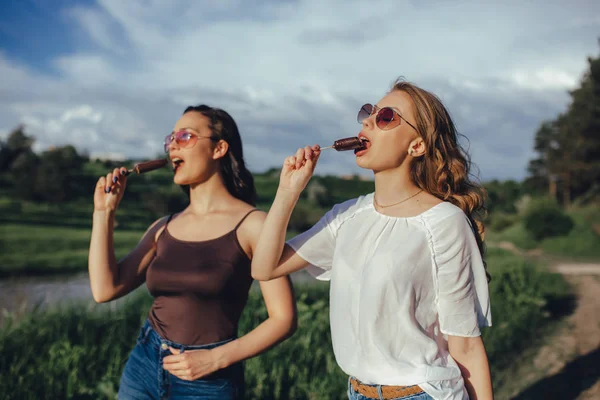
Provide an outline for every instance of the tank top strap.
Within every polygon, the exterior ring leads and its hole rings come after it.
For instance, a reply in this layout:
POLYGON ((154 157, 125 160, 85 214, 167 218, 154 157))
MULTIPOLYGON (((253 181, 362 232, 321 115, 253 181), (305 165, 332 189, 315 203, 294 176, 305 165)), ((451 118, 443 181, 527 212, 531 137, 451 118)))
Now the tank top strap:
POLYGON ((163 235, 165 231, 167 228, 168 223, 169 223, 174 215, 175 214, 170 214, 165 224, 158 237, 157 237, 155 242, 158 242, 163 235))
POLYGON ((239 223, 235 226, 234 231, 238 231, 237 230, 248 216, 252 213, 256 211, 259 211, 259 209, 255 208, 251 210, 238 222, 239 223))

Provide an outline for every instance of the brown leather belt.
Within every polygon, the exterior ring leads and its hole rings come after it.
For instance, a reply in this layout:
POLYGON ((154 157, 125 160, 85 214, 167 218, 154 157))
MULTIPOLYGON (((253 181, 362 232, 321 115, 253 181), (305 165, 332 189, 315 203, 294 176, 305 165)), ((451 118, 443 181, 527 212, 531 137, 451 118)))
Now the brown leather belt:
MULTIPOLYGON (((423 391, 418 385, 408 386, 389 386, 381 385, 381 391, 384 399, 394 399, 400 397, 422 393, 423 391)), ((378 391, 376 386, 366 385, 354 378, 350 378, 350 382, 355 392, 357 392, 366 397, 373 399, 380 399, 378 391)))

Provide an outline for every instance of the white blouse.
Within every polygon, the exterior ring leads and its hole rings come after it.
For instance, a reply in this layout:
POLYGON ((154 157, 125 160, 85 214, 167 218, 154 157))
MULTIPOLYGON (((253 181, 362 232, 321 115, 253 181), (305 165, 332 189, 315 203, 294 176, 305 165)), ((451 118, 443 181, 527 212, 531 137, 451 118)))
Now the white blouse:
POLYGON ((483 263, 469 220, 461 209, 447 202, 441 203, 415 217, 389 217, 374 210, 372 193, 334 206, 310 229, 287 242, 309 264, 308 271, 319 280, 330 280, 330 321, 334 354, 341 370, 365 383, 388 385, 419 385, 434 399, 468 399, 460 370, 448 351, 447 335, 475 337, 480 335, 480 327, 492 325, 487 281, 483 263))

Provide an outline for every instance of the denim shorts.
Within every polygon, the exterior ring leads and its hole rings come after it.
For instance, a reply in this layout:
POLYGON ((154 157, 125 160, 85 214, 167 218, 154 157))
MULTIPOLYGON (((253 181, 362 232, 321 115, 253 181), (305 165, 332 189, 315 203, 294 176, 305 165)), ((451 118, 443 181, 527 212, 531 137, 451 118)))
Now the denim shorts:
MULTIPOLYGON (((350 382, 351 376, 348 381, 348 390, 347 394, 349 400, 371 400, 372 398, 363 395, 355 391, 350 382)), ((431 396, 424 392, 420 393, 414 394, 396 398, 389 400, 434 400, 431 396)), ((380 395, 379 399, 383 399, 383 396, 381 396, 381 391, 380 389, 382 385, 369 385, 367 386, 375 387, 380 395)))
POLYGON ((244 380, 243 363, 237 363, 224 369, 219 370, 209 375, 193 381, 182 380, 163 369, 163 358, 171 354, 168 346, 184 351, 200 349, 213 349, 234 339, 200 346, 189 346, 178 344, 160 337, 152 327, 148 320, 141 329, 137 342, 128 359, 121 378, 118 395, 118 399, 150 399, 157 400, 184 399, 188 400, 203 399, 237 400, 243 398, 244 380))

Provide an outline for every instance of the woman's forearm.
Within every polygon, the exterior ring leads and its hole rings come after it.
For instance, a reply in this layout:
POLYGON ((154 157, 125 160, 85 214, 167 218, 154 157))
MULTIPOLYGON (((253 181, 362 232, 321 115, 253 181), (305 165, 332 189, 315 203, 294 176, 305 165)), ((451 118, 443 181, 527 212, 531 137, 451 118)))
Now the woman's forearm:
POLYGON ((118 284, 118 280, 113 240, 114 220, 114 211, 95 211, 93 215, 93 221, 88 261, 88 266, 91 288, 94 299, 98 302, 102 302, 109 301, 112 297, 113 290, 118 284))
POLYGON ((218 368, 223 368, 258 355, 264 352, 293 334, 296 328, 295 318, 279 317, 270 317, 245 335, 220 347, 213 349, 218 368))
POLYGON ((252 277, 257 280, 267 280, 272 278, 273 271, 278 265, 282 255, 288 224, 293 210, 299 198, 299 193, 285 190, 279 189, 265 220, 252 257, 252 277))
POLYGON ((481 337, 471 338, 458 338, 455 337, 453 344, 449 337, 449 347, 450 353, 457 363, 461 371, 470 400, 489 400, 493 399, 493 393, 491 377, 489 365, 484 345, 481 337))

